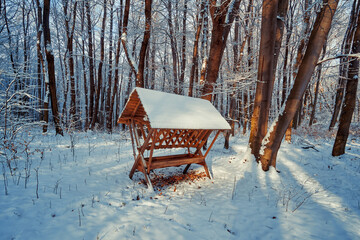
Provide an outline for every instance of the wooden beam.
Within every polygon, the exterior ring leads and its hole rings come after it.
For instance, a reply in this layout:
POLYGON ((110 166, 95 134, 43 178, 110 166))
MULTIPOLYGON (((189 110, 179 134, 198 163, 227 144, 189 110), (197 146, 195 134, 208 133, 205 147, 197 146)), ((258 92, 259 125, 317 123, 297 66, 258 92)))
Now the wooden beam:
POLYGON ((129 175, 129 178, 132 179, 134 173, 138 165, 139 157, 137 157, 135 147, 135 143, 133 133, 132 124, 130 124, 129 127, 131 138, 133 149, 134 155, 134 159, 135 161, 129 175))
POLYGON ((204 140, 208 134, 209 130, 205 130, 198 136, 197 136, 196 140, 197 138, 197 140, 194 145, 193 147, 198 148, 199 144, 200 145, 202 146, 204 141, 205 144, 204 140))
POLYGON ((207 155, 215 142, 221 131, 219 129, 218 131, 211 143, 206 152, 204 155, 205 159, 207 155))
POLYGON ((201 164, 204 168, 207 175, 209 179, 211 179, 210 172, 209 171, 206 163, 204 159, 204 161, 203 164, 201 164))
MULTIPOLYGON (((143 167, 144 172, 143 173, 149 189, 152 190, 153 190, 153 187, 149 176, 147 172, 147 166, 144 158, 143 153, 144 152, 154 130, 155 129, 150 129, 149 133, 146 139, 141 147, 139 151, 140 160, 143 167)), ((138 134, 136 130, 136 129, 134 130, 135 138, 139 138, 138 134)), ((134 126, 133 127, 134 129, 134 126)))
POLYGON ((132 120, 131 123, 133 131, 135 138, 135 142, 136 140, 137 147, 140 147, 140 144, 136 130, 136 126, 134 120, 132 120))
POLYGON ((187 164, 187 165, 183 171, 183 174, 186 174, 191 165, 192 164, 187 164))
POLYGON ((196 149, 197 149, 195 153, 194 154, 196 155, 200 153, 201 153, 202 156, 201 149, 206 142, 212 131, 213 130, 207 130, 205 135, 202 137, 200 142, 197 146, 196 149))
POLYGON ((146 136, 146 134, 144 130, 144 125, 141 123, 139 123, 141 133, 143 137, 143 138, 145 142, 146 136))
POLYGON ((147 172, 149 175, 150 171, 152 162, 153 151, 155 146, 155 144, 157 141, 158 132, 156 131, 154 131, 152 144, 151 145, 149 159, 147 163, 148 164, 147 167, 147 172))
POLYGON ((203 165, 204 161, 204 157, 199 156, 195 157, 191 157, 187 156, 180 158, 174 158, 173 156, 169 156, 166 158, 160 159, 156 159, 156 157, 153 158, 152 167, 151 169, 163 168, 168 167, 180 166, 182 165, 195 163, 198 164, 203 165))
POLYGON ((135 146, 134 137, 132 132, 131 125, 129 125, 129 127, 131 139, 132 144, 133 152, 134 159, 136 159, 136 148, 138 147, 135 146))
POLYGON ((135 115, 141 103, 140 98, 139 100, 131 115, 131 117, 132 119, 135 115))

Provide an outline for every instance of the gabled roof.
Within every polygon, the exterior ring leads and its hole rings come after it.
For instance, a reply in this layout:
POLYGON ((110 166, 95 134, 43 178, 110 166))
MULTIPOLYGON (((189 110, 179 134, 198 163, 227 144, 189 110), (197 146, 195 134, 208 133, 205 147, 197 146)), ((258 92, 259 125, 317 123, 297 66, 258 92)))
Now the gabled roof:
POLYGON ((130 95, 129 99, 118 120, 119 123, 124 123, 132 118, 145 120, 144 121, 149 123, 151 128, 166 129, 207 129, 226 130, 231 128, 227 122, 210 102, 203 99, 189 97, 173 94, 141 88, 135 88, 130 95))

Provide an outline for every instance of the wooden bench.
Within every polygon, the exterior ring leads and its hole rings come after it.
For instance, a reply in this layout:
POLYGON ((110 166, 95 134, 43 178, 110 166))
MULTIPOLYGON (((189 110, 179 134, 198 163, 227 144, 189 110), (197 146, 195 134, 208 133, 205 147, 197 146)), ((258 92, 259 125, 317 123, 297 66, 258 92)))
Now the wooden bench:
POLYGON ((135 161, 129 174, 131 179, 136 170, 142 172, 149 188, 153 190, 149 174, 152 170, 169 167, 175 167, 185 165, 184 175, 192 164, 198 164, 203 166, 208 177, 211 178, 205 159, 221 131, 230 129, 229 125, 217 111, 211 103, 205 100, 198 99, 155 91, 146 89, 135 88, 125 106, 117 122, 125 124, 129 127, 135 161), (153 156, 156 150, 168 149, 181 148, 187 150, 187 153, 174 155, 160 156, 153 156), (202 148, 214 130, 216 133, 206 152, 202 153, 202 148), (160 113, 161 117, 154 116, 153 112, 160 113), (149 152, 148 157, 144 157, 145 150, 149 152), (199 128, 202 124, 208 127, 199 128), (164 112, 158 112, 159 108, 164 112))

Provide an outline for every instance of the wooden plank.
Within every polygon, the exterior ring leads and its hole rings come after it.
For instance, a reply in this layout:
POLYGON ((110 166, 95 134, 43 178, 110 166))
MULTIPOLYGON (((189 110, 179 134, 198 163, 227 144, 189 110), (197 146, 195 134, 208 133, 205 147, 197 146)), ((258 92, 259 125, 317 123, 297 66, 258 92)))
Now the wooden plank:
POLYGON ((172 167, 179 166, 187 164, 198 164, 202 163, 201 166, 204 162, 204 157, 185 157, 183 158, 167 158, 159 160, 157 160, 153 159, 151 167, 151 169, 163 168, 168 167, 172 167))
MULTIPOLYGON (((158 156, 154 157, 153 156, 153 160, 156 160, 154 161, 158 160, 169 159, 182 158, 187 157, 191 157, 194 155, 184 154, 177 154, 175 155, 158 156)), ((146 162, 149 158, 145 158, 146 162)))

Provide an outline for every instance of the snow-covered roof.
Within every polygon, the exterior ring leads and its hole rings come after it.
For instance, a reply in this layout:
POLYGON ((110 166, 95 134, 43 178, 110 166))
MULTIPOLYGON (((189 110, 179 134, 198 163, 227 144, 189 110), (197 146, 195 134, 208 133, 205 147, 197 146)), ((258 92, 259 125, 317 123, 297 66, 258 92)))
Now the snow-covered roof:
POLYGON ((184 96, 157 91, 141 88, 135 88, 132 92, 128 101, 119 118, 118 122, 124 122, 128 119, 133 118, 139 118, 149 122, 151 128, 168 129, 209 129, 226 130, 231 128, 227 122, 210 102, 203 99, 184 96))

